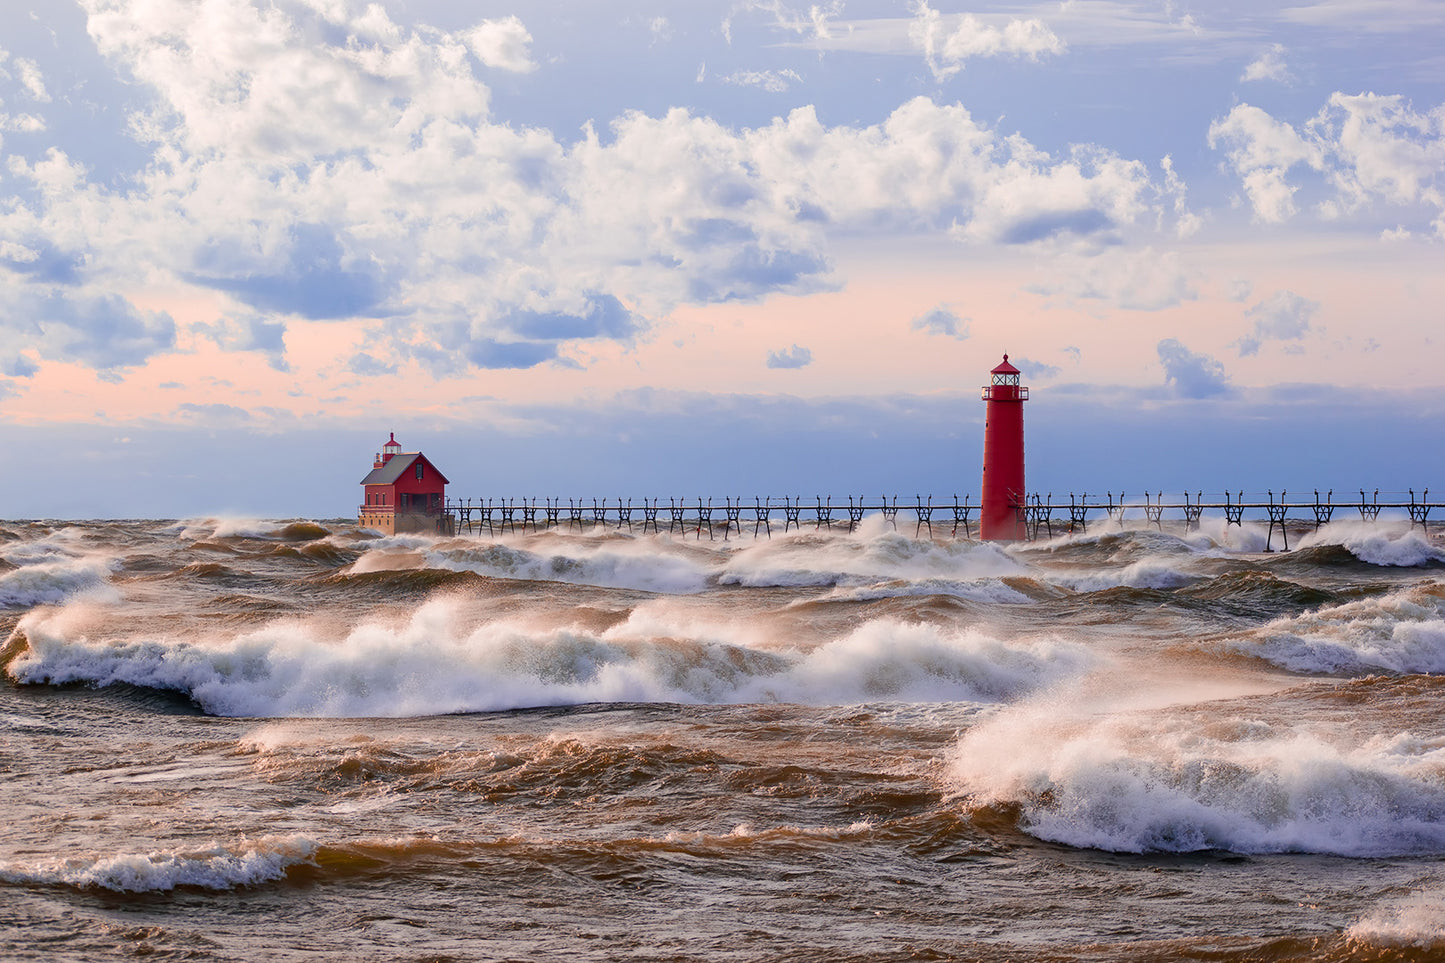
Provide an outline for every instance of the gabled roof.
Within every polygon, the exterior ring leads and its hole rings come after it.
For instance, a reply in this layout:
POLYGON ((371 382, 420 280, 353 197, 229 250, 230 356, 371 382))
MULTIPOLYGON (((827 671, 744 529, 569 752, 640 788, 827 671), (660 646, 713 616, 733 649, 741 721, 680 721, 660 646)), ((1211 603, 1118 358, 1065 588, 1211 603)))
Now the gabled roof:
POLYGON ((364 485, 392 485, 419 459, 423 460, 440 479, 443 485, 449 484, 448 480, 420 451, 395 455, 380 468, 374 468, 360 483, 364 485))

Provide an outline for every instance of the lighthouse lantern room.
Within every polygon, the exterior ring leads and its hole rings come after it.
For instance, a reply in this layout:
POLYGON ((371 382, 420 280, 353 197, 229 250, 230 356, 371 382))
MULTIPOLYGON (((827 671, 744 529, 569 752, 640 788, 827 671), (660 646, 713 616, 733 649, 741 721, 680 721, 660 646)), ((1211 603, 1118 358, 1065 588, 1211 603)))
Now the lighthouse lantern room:
POLYGON ((361 481, 364 491, 363 503, 359 507, 358 522, 361 527, 376 529, 388 535, 412 533, 454 535, 452 518, 445 511, 445 490, 448 480, 421 452, 404 453, 392 434, 375 458, 372 471, 361 481))
POLYGON ((991 371, 991 384, 982 388, 982 399, 987 402, 986 411, 980 519, 980 537, 985 540, 1021 540, 1027 537, 1025 493, 1023 415, 1023 403, 1029 398, 1029 388, 1020 384, 1020 370, 1008 362, 1006 353, 1002 362, 991 371))

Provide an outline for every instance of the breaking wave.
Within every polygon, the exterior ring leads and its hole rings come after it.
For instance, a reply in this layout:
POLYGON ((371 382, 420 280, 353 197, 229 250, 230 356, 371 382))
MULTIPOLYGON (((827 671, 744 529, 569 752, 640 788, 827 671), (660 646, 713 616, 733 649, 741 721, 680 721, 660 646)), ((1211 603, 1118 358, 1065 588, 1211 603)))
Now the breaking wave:
POLYGON ((1083 647, 1049 638, 1010 644, 974 631, 882 619, 864 623, 849 634, 807 650, 753 646, 696 635, 677 637, 650 634, 656 627, 633 619, 602 632, 571 628, 542 631, 504 622, 463 627, 451 602, 434 599, 400 625, 362 624, 337 641, 305 622, 281 621, 234 637, 200 642, 183 639, 96 641, 69 627, 63 613, 36 612, 24 618, 16 632, 27 644, 7 668, 18 681, 33 683, 127 684, 182 692, 211 714, 230 716, 412 716, 605 702, 850 704, 864 702, 1007 701, 1081 672, 1092 661, 1083 647))
POLYGON ((44 885, 134 893, 167 892, 183 886, 214 890, 230 890, 284 879, 289 868, 313 862, 318 845, 302 836, 265 838, 253 844, 244 841, 233 845, 215 844, 199 850, 168 850, 97 857, 76 856, 33 862, 0 862, 0 881, 15 884, 44 885))
POLYGON ((0 574, 0 608, 27 608, 36 605, 58 603, 80 592, 95 588, 105 583, 117 564, 113 561, 97 558, 76 559, 26 564, 0 574))
POLYGON ((545 551, 546 542, 529 547, 499 542, 449 542, 440 544, 427 540, 399 538, 385 540, 355 562, 351 570, 359 574, 388 570, 393 567, 421 567, 457 572, 467 572, 496 578, 549 581, 670 594, 692 594, 709 587, 709 568, 680 552, 660 552, 652 541, 623 538, 555 540, 554 551, 545 551))
POLYGON ((1252 854, 1293 852, 1362 857, 1445 853, 1445 738, 1400 733, 1352 742, 1239 716, 1202 725, 1197 718, 1143 720, 1129 715, 1060 721, 1051 707, 1030 706, 1023 712, 1005 714, 963 735, 952 769, 959 790, 970 806, 1020 806, 1020 828, 1038 838, 1077 847, 1126 852, 1221 850, 1252 854))
POLYGON ((1374 672, 1401 674, 1445 672, 1445 584, 1433 583, 1281 618, 1260 627, 1247 638, 1232 640, 1225 644, 1231 651, 1265 660, 1291 671, 1331 675, 1349 675, 1374 672))
POLYGON ((804 532, 766 542, 753 543, 734 553, 718 576, 719 583, 749 587, 799 587, 855 585, 882 580, 941 580, 965 581, 1025 574, 1025 568, 1003 548, 991 543, 920 540, 883 528, 882 518, 866 520, 854 537, 842 537, 804 532))
POLYGON ((1422 567, 1445 564, 1445 552, 1430 543, 1425 536, 1411 529, 1402 530, 1398 527, 1383 523, 1373 524, 1355 521, 1333 523, 1303 537, 1298 544, 1298 549, 1307 550, 1339 546, 1360 561, 1370 565, 1386 567, 1422 567))
POLYGON ((289 541, 309 541, 326 537, 332 533, 329 529, 313 521, 300 519, 284 520, 265 520, 245 518, 206 518, 186 521, 177 527, 177 533, 183 540, 205 542, 238 539, 269 539, 289 541))

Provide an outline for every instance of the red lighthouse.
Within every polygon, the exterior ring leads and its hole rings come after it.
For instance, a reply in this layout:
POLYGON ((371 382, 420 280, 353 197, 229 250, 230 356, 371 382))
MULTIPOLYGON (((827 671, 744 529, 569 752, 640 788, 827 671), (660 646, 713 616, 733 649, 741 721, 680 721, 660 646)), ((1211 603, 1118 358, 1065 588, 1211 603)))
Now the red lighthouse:
POLYGON ((1028 400, 1028 387, 1020 385, 1020 370, 1009 363, 1005 353, 1002 363, 991 370, 991 384, 982 389, 982 398, 987 402, 984 447, 981 502, 980 535, 983 540, 1020 540, 1026 537, 1023 415, 1023 402, 1028 400))

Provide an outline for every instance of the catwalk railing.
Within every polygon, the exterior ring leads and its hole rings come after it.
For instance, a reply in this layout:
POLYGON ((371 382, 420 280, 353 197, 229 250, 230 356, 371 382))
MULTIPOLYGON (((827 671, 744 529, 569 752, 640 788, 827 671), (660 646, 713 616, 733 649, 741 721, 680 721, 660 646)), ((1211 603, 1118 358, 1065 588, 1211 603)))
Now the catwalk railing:
MULTIPOLYGON (((753 537, 771 536, 775 522, 781 522, 783 533, 810 523, 816 530, 845 524, 851 533, 868 513, 878 514, 896 530, 900 512, 915 523, 915 536, 934 535, 934 523, 948 527, 950 536, 972 538, 980 506, 970 495, 945 501, 919 495, 901 504, 896 495, 869 500, 866 496, 826 497, 681 498, 602 499, 471 499, 446 501, 445 512, 455 519, 457 532, 500 534, 562 528, 584 531, 601 526, 660 534, 664 524, 669 532, 728 538, 744 534, 751 524, 753 537)), ((1122 528, 1130 517, 1163 530, 1164 517, 1183 518, 1186 532, 1197 529, 1205 513, 1221 513, 1227 525, 1242 526, 1246 518, 1268 522, 1267 551, 1277 530, 1288 550, 1287 521, 1320 526, 1333 520, 1335 511, 1354 512, 1365 522, 1376 522, 1382 514, 1407 517, 1411 525, 1427 529, 1431 509, 1445 508, 1445 503, 1428 501, 1428 488, 1418 495, 1410 488, 1405 492, 1358 491, 1359 498, 1336 499, 1334 490, 1290 499, 1287 492, 1170 493, 1145 491, 1131 498, 1122 491, 1068 496, 1067 503, 1053 494, 1026 494, 1013 502, 1030 538, 1087 530, 1091 515, 1122 528)))

